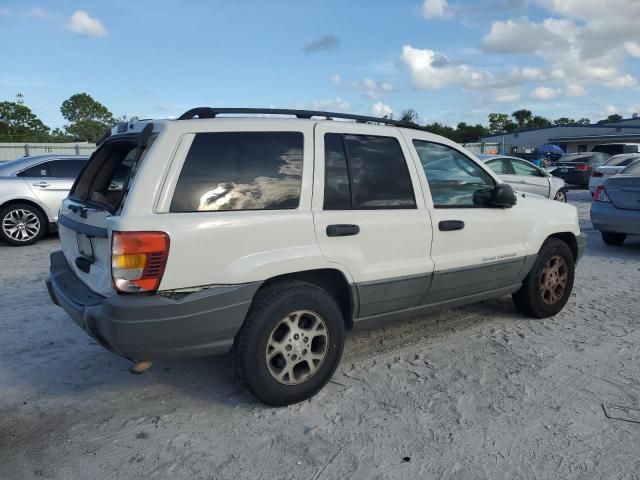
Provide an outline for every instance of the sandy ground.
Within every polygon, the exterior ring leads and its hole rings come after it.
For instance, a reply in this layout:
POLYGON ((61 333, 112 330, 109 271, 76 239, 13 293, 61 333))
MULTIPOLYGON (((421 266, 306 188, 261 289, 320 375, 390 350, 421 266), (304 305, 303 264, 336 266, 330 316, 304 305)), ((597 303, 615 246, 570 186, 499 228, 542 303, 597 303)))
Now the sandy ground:
MULTIPOLYGON (((536 322, 516 314, 508 297, 348 336, 344 358, 332 382, 313 400, 279 410, 262 406, 243 394, 231 380, 224 358, 158 362, 143 376, 128 374, 129 363, 96 346, 61 310, 50 303, 43 282, 48 270, 48 253, 58 247, 54 236, 31 248, 0 248, 0 479, 44 478, 65 479, 161 479, 386 478, 490 479, 535 478, 640 478, 640 424, 605 418, 602 403, 640 409, 640 238, 633 238, 622 247, 606 247, 588 221, 589 197, 587 191, 571 192, 569 198, 580 209, 583 230, 590 236, 587 253, 578 268, 575 290, 566 308, 554 318, 536 322)), ((640 410, 625 413, 640 421, 640 410)))

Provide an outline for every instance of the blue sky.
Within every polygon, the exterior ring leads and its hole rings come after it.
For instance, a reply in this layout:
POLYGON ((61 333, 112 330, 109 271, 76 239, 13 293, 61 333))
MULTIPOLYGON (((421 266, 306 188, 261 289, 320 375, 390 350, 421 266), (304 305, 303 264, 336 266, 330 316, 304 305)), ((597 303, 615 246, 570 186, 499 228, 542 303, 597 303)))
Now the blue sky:
POLYGON ((77 92, 88 92, 118 116, 125 114, 158 118, 178 115, 194 106, 245 106, 310 108, 368 114, 398 113, 407 108, 415 108, 423 121, 485 123, 488 112, 510 112, 522 107, 553 119, 560 116, 587 117, 595 121, 613 112, 628 117, 640 109, 640 51, 640 0, 489 0, 482 2, 435 0, 322 1, 288 0, 185 1, 167 0, 108 1, 72 0, 41 2, 0 0, 0 100, 14 100, 16 92, 24 93, 25 101, 48 126, 59 127, 65 123, 58 110, 62 101, 77 92))

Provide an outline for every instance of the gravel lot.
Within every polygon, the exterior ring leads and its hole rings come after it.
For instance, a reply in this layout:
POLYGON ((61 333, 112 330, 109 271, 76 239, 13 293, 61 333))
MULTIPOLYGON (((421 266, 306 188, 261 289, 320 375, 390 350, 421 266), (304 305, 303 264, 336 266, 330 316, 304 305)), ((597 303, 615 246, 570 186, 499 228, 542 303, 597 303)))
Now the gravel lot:
MULTIPOLYGON (((575 290, 566 308, 557 317, 537 322, 516 314, 508 297, 348 336, 343 362, 331 383, 313 400, 283 409, 266 408, 246 396, 234 385, 223 358, 157 362, 144 376, 129 375, 129 363, 102 349, 73 324, 63 311, 50 303, 44 283, 48 268, 48 254, 59 246, 55 235, 31 248, 0 247, 0 479, 45 478, 65 479, 212 478, 311 478, 495 478, 640 478, 640 423, 605 418, 602 403, 640 409, 640 237, 632 238, 622 247, 607 247, 588 222, 589 196, 587 191, 571 191, 568 198, 580 209, 583 231, 590 236, 588 249, 577 271, 575 290)), ((640 410, 624 413, 640 421, 640 410)))

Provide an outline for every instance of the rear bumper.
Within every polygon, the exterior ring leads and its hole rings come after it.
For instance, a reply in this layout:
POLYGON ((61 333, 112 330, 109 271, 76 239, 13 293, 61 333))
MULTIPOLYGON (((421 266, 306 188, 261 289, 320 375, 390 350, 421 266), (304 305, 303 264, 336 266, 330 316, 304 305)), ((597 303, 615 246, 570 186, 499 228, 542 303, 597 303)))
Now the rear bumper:
POLYGON ((592 201, 591 206, 591 221, 595 229, 606 232, 640 235, 640 210, 628 210, 616 208, 612 203, 592 201))
POLYGON ((86 287, 70 268, 62 252, 51 253, 51 273, 46 282, 49 293, 53 302, 64 309, 75 322, 102 345, 121 356, 135 360, 147 360, 166 357, 184 357, 223 354, 229 351, 246 315, 253 297, 261 283, 257 282, 248 284, 208 288, 173 299, 155 294, 145 295, 115 295, 103 298, 86 287))
POLYGON ((554 171, 553 174, 563 179, 566 183, 575 185, 588 186, 591 172, 572 172, 562 173, 558 171, 554 171))

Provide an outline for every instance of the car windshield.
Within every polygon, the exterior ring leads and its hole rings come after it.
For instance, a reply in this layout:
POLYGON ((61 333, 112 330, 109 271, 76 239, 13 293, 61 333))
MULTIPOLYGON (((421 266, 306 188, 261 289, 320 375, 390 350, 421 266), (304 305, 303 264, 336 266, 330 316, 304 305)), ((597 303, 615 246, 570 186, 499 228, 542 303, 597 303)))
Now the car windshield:
POLYGON ((615 155, 606 161, 603 166, 613 167, 618 166, 625 166, 629 165, 634 161, 640 158, 640 156, 619 155, 615 155))

